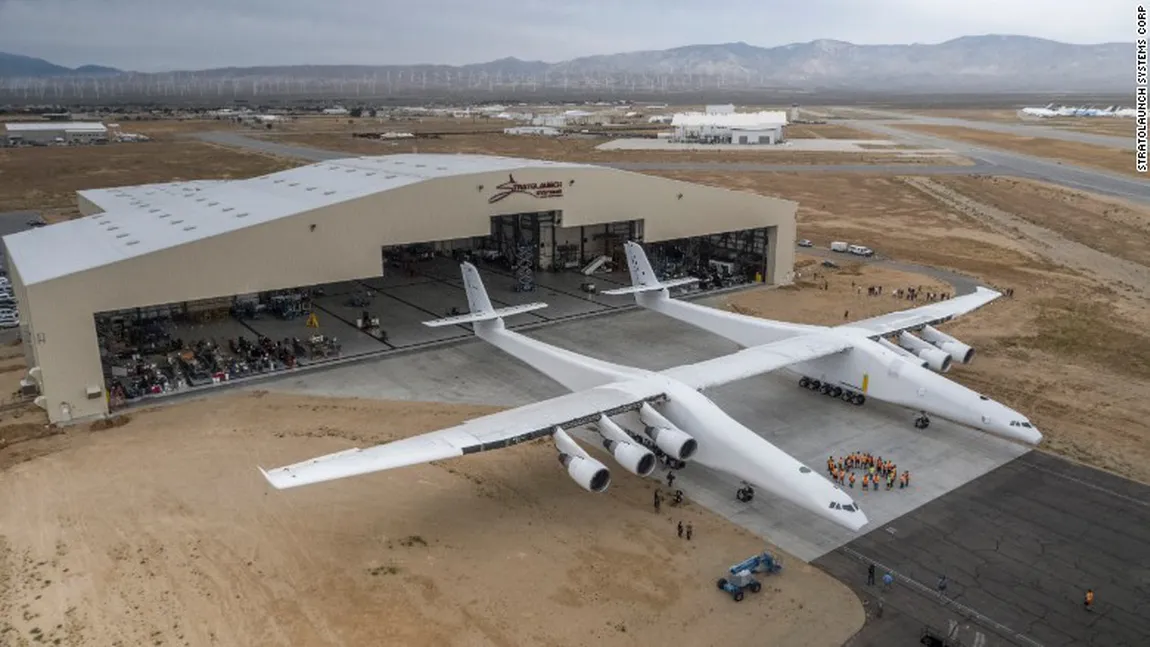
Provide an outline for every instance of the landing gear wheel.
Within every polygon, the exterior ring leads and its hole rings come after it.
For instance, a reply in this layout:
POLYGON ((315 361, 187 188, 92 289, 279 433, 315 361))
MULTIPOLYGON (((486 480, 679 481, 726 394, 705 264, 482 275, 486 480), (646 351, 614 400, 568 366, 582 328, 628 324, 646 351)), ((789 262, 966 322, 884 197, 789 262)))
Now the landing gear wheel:
POLYGON ((832 387, 824 383, 819 388, 819 392, 824 395, 828 395, 830 392, 832 387))
POLYGON ((803 388, 810 388, 810 384, 811 380, 806 377, 802 377, 799 381, 799 386, 803 388))
POLYGON ((843 388, 835 386, 831 388, 831 393, 832 397, 837 398, 841 397, 843 393, 843 388))
POLYGON ((759 593, 762 587, 761 583, 756 581, 751 583, 749 587, 752 593, 759 593))
POLYGON ((865 395, 859 394, 854 394, 852 398, 852 404, 859 406, 863 405, 866 399, 865 395))
POLYGON ((926 416, 919 416, 915 421, 915 427, 919 429, 925 429, 929 427, 930 423, 930 419, 926 416))
POLYGON ((740 602, 743 600, 744 596, 744 592, 740 590, 733 594, 733 600, 736 602, 740 602))
POLYGON ((753 500, 755 494, 753 488, 748 486, 739 489, 736 493, 736 498, 741 502, 747 503, 753 500))
POLYGON ((853 400, 854 394, 848 391, 844 390, 840 396, 843 401, 849 403, 853 400))
POLYGON ((809 388, 813 390, 820 390, 822 386, 821 382, 818 380, 811 380, 809 383, 809 388))

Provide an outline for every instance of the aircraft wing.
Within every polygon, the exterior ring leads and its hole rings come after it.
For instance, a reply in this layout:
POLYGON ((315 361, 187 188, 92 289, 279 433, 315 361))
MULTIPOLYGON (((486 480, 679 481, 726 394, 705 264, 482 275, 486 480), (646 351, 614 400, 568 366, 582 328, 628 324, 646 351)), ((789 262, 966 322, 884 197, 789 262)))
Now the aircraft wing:
POLYGON ((353 448, 273 469, 260 471, 274 488, 284 489, 466 455, 505 447, 551 435, 556 426, 567 429, 583 426, 598 419, 601 413, 610 416, 639 408, 645 402, 657 403, 667 398, 662 389, 652 381, 637 380, 600 386, 471 420, 457 426, 363 449, 353 448))
POLYGON ((853 345, 849 340, 836 338, 825 334, 813 334, 791 337, 783 340, 745 349, 729 355, 693 364, 676 367, 662 372, 666 376, 671 377, 699 390, 724 384, 777 370, 787 366, 849 350, 853 345))
POLYGON ((928 304, 920 307, 879 316, 847 324, 843 327, 866 330, 873 338, 919 329, 927 325, 936 325, 950 320, 957 316, 973 311, 1002 296, 999 292, 979 286, 974 293, 928 304))

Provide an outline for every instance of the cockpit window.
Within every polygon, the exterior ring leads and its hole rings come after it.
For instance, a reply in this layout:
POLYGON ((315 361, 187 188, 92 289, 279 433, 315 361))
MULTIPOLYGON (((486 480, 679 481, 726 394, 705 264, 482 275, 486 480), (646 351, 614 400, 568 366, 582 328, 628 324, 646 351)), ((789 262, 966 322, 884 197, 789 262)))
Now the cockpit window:
POLYGON ((829 505, 830 509, 841 510, 849 512, 853 512, 859 509, 853 504, 841 504, 832 501, 829 505))
POLYGON ((1033 428, 1032 424, 1028 422, 1022 422, 1021 425, 1026 428, 1033 428))
POLYGON ((799 470, 801 474, 802 473, 810 473, 811 469, 805 466, 800 466, 799 470))
POLYGON ((842 505, 842 510, 850 512, 856 511, 856 507, 852 504, 848 504, 843 506, 842 505))
POLYGON ((979 395, 980 400, 984 401, 988 401, 989 399, 987 396, 983 395, 979 395))

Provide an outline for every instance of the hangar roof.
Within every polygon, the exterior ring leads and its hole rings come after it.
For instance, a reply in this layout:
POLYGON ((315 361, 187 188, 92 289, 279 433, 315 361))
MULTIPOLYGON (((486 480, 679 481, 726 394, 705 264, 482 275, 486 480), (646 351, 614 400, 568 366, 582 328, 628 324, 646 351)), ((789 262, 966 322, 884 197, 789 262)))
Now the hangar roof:
POLYGON ((202 181, 146 185, 84 191, 80 194, 105 211, 91 216, 4 236, 4 244, 25 285, 43 282, 166 249, 392 189, 432 179, 496 171, 553 167, 588 167, 584 164, 476 155, 425 154, 404 154, 331 160, 249 179, 225 181, 202 181))

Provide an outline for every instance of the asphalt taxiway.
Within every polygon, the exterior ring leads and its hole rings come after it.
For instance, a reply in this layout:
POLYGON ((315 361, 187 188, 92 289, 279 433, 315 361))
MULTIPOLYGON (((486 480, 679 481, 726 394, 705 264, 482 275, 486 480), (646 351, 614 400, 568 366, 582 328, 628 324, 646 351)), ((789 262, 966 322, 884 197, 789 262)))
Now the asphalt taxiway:
POLYGON ((967 647, 988 645, 1138 647, 1150 644, 1150 487, 1039 452, 1031 452, 893 521, 874 527, 869 533, 816 560, 816 564, 851 585, 868 604, 868 623, 851 645, 891 645, 894 638, 915 637, 925 624, 949 633, 967 647), (866 586, 866 570, 869 563, 877 564, 877 585, 866 586), (1088 588, 1096 591, 1094 610, 1084 609, 1084 594, 1088 588), (880 581, 885 571, 894 574, 894 584, 887 592, 880 581), (942 574, 949 578, 945 596, 938 593, 936 584, 942 574), (884 607, 883 617, 874 617, 880 596, 884 607))

